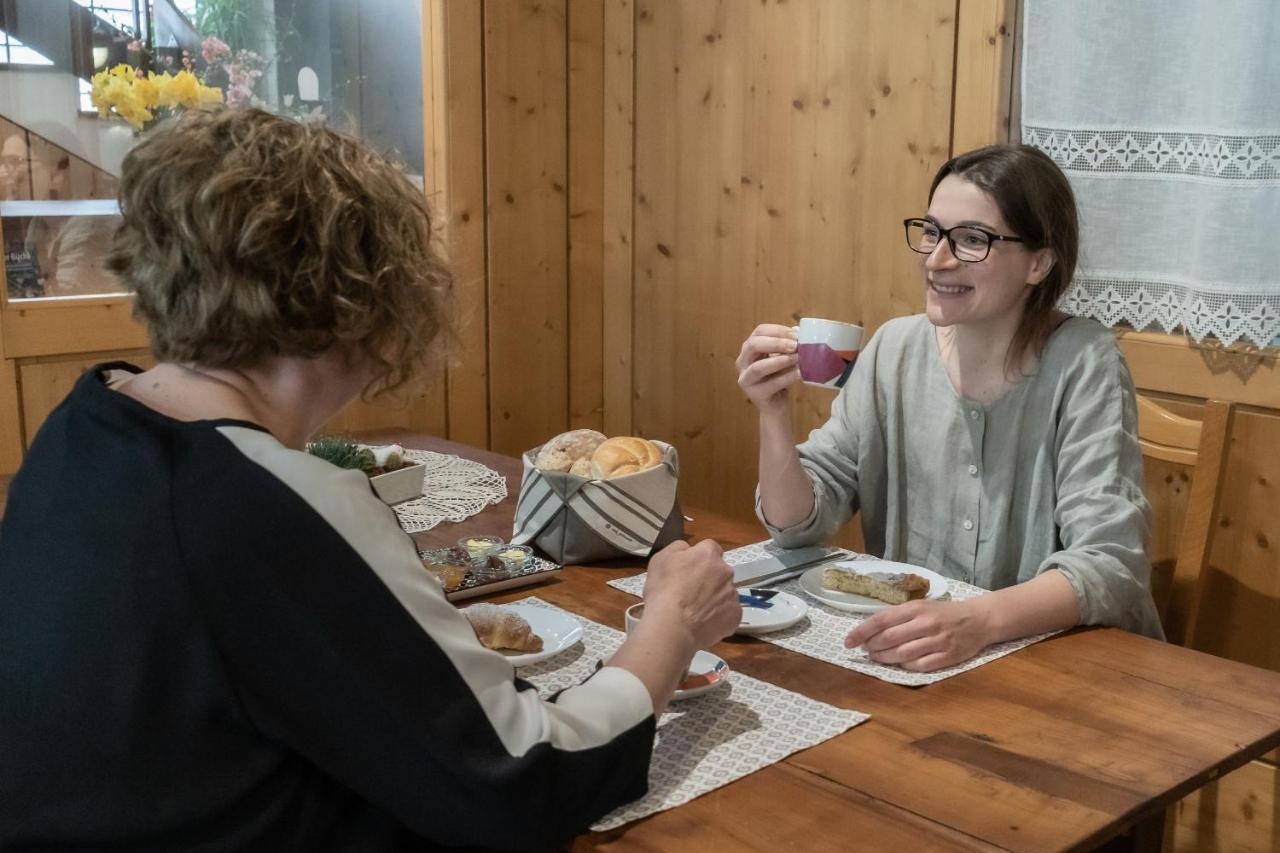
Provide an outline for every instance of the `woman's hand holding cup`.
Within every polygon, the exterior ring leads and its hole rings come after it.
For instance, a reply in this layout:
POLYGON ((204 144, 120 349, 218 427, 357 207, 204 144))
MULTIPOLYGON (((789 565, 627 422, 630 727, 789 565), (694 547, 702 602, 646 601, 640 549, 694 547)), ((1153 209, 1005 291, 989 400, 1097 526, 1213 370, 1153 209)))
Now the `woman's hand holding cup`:
POLYGON ((762 324, 757 326, 743 344, 735 364, 738 372, 738 383, 748 398, 763 412, 789 410, 789 388, 801 381, 797 354, 797 335, 792 327, 775 324, 762 324))

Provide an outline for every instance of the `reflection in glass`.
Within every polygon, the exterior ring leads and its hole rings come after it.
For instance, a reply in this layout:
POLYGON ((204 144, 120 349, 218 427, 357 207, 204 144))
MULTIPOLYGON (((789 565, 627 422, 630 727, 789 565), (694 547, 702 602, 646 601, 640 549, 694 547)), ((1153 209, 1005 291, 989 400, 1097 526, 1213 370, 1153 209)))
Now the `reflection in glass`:
POLYGON ((8 299, 16 299, 118 292, 119 286, 102 267, 116 217, 109 208, 39 207, 71 200, 114 199, 121 160, 139 136, 119 118, 101 119, 89 98, 93 74, 123 63, 148 74, 191 70, 203 83, 220 88, 227 102, 250 104, 330 125, 357 135, 403 163, 420 184, 424 165, 420 2, 371 3, 358 0, 3 0, 0 9, 0 87, 0 220, 8 299), (11 201, 37 206, 13 208, 11 201))

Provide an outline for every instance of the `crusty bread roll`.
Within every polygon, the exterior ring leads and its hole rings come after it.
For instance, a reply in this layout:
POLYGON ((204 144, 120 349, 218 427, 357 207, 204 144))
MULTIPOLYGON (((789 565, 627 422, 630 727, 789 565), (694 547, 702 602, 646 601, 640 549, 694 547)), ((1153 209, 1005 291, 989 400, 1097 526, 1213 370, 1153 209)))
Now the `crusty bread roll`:
POLYGON ((536 652, 543 650, 543 640, 532 629, 528 622, 518 614, 506 608, 491 604, 476 604, 462 611, 471 623, 481 643, 489 649, 507 649, 523 652, 536 652))
POLYGON ((661 449, 651 441, 637 437, 624 436, 608 439, 597 447, 591 459, 591 474, 596 479, 611 479, 636 473, 653 467, 664 461, 661 449))
POLYGON ((849 568, 832 566, 824 569, 821 584, 822 588, 874 598, 894 605, 926 597, 930 589, 930 581, 918 575, 909 573, 886 573, 876 572, 860 573, 849 568))
POLYGON ((591 458, 588 456, 576 460, 570 468, 568 473, 585 478, 591 478, 591 458))
POLYGON ((597 431, 589 429, 577 429, 557 435, 542 446, 535 458, 534 464, 537 469, 547 471, 568 472, 578 459, 590 459, 597 448, 606 441, 606 436, 597 431))

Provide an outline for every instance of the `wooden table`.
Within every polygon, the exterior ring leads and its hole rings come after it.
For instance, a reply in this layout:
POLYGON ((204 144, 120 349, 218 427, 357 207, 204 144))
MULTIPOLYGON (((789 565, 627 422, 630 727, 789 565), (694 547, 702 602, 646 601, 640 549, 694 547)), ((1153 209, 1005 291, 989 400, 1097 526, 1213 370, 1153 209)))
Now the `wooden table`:
MULTIPOLYGON (((714 647, 735 669, 830 704, 872 714, 869 722, 686 804, 612 831, 578 837, 574 850, 1011 850, 1091 850, 1113 839, 1107 849, 1158 849, 1163 809, 1215 778, 1280 745, 1280 674, 1109 629, 1086 629, 1058 636, 958 676, 919 689, 892 685, 754 639, 733 638, 714 647)), ((643 569, 640 560, 594 567, 570 567, 549 582, 493 597, 502 602, 533 594, 592 620, 621 629, 623 609, 636 600, 605 582, 643 569)), ((507 476, 510 499, 460 524, 446 523, 416 537, 424 546, 450 543, 467 534, 509 535, 522 471, 515 459, 416 434, 384 431, 379 438, 476 459, 507 476)), ((727 549, 763 539, 761 527, 690 509, 690 538, 713 537, 727 549)))

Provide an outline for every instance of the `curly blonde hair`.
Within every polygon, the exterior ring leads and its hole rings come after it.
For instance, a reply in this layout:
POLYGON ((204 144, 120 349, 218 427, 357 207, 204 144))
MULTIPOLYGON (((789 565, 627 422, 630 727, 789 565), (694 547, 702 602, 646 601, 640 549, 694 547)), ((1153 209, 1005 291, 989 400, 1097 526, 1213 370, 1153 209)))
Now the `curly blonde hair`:
POLYGON ((242 370, 272 356, 314 357, 337 346, 368 355, 378 368, 365 393, 374 395, 399 388, 424 370, 453 333, 452 277, 432 239, 431 214, 424 196, 395 165, 355 139, 315 124, 304 124, 250 108, 217 107, 189 111, 136 146, 124 160, 119 192, 122 220, 107 263, 136 294, 135 311, 146 323, 157 360, 242 370))

